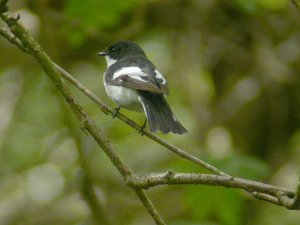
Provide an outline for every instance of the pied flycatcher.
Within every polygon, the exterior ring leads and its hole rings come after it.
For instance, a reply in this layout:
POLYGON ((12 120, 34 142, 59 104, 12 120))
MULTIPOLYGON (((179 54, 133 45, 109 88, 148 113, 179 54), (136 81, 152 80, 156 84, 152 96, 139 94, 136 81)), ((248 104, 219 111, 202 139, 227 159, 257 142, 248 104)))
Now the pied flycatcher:
POLYGON ((167 82, 160 72, 156 68, 147 58, 143 50, 136 44, 130 41, 118 41, 113 43, 103 52, 97 53, 102 56, 105 56, 107 63, 107 71, 105 72, 103 77, 105 89, 108 95, 118 106, 116 109, 115 114, 119 111, 121 107, 136 111, 144 111, 148 120, 151 132, 161 131, 163 133, 167 133, 172 132, 176 134, 180 134, 187 133, 187 131, 176 118, 165 98, 169 93, 167 82))

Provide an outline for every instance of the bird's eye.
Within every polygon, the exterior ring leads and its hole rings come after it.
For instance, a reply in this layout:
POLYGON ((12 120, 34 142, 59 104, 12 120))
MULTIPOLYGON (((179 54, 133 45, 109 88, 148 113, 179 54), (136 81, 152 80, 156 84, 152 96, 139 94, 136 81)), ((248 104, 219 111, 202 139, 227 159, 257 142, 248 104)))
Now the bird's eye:
POLYGON ((115 52, 116 48, 114 47, 112 47, 111 50, 112 53, 115 52))

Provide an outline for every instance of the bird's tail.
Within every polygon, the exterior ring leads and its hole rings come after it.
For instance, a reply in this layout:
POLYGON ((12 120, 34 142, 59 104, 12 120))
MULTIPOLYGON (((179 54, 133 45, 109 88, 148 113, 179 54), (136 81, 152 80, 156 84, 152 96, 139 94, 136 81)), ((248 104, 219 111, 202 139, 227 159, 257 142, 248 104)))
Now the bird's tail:
POLYGON ((140 100, 142 104, 147 118, 149 122, 150 130, 153 132, 160 131, 163 133, 167 133, 172 132, 176 134, 180 134, 187 133, 187 131, 176 118, 172 111, 163 94, 152 93, 145 91, 138 91, 139 99, 140 100))

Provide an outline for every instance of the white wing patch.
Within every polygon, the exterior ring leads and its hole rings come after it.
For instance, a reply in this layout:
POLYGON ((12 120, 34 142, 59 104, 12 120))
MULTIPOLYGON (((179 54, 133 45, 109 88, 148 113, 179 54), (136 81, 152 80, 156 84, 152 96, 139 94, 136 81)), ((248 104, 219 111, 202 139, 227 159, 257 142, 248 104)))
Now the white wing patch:
POLYGON ((160 80, 161 80, 163 85, 165 85, 167 83, 165 79, 161 73, 156 69, 155 68, 155 72, 156 76, 155 77, 160 80))
POLYGON ((142 71, 139 67, 124 67, 114 73, 112 79, 115 80, 120 76, 125 75, 126 75, 134 79, 144 82, 147 82, 141 77, 145 77, 148 76, 147 74, 142 71))

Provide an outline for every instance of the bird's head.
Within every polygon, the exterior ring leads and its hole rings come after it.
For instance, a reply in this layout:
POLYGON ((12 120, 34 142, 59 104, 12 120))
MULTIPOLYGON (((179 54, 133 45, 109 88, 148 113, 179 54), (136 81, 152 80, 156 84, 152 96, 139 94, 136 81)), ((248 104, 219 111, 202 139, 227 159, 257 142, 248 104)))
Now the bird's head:
POLYGON ((108 59, 116 61, 124 57, 125 56, 133 55, 140 56, 145 56, 145 54, 141 47, 140 47, 135 43, 131 41, 123 40, 121 41, 119 41, 115 42, 108 46, 104 52, 99 52, 98 55, 103 56, 105 56, 107 60, 108 59))

